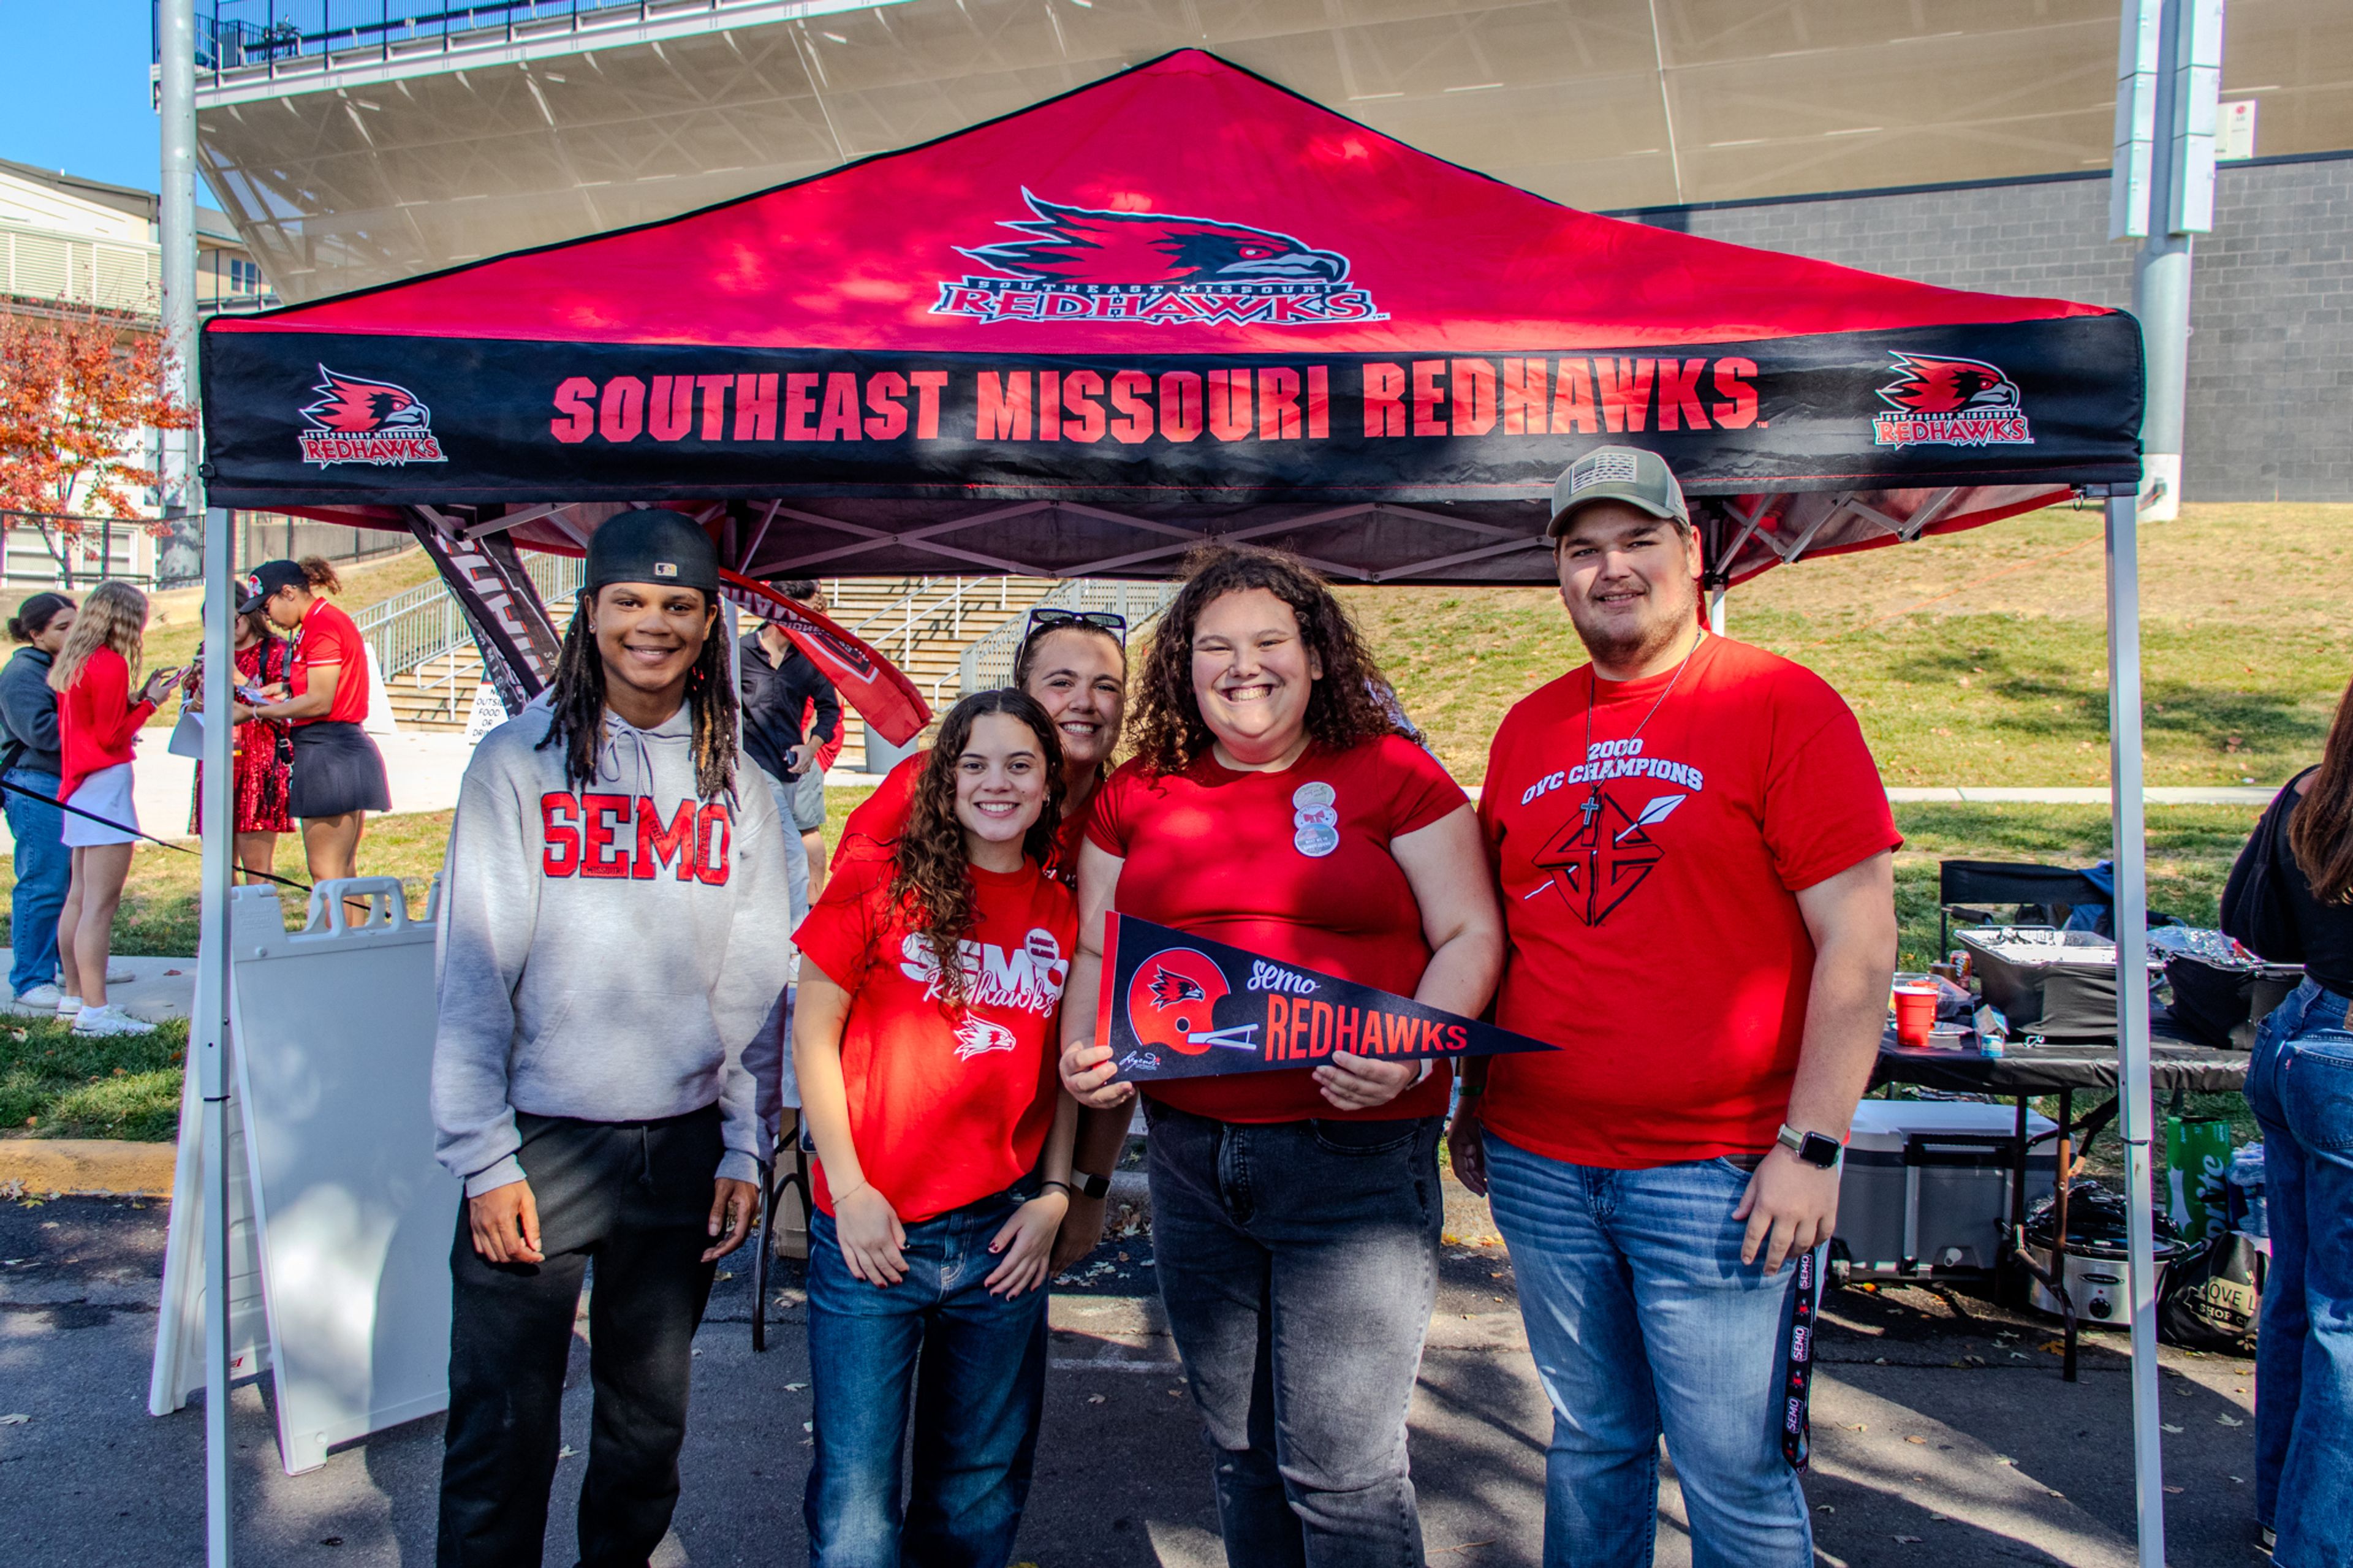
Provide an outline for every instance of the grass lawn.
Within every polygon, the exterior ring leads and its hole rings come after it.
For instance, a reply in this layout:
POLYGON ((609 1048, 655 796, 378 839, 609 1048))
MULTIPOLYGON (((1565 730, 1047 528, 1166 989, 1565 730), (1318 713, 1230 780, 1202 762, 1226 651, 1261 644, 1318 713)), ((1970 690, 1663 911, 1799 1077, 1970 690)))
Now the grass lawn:
POLYGON ((79 1037, 61 1021, 0 1016, 0 1136, 121 1139, 166 1142, 175 1139, 187 1030, 185 1020, 172 1021, 143 1037, 79 1037))
MULTIPOLYGON (((2092 510, 2050 510, 1976 531, 1772 570, 1729 594, 1730 634, 1803 662, 1827 678, 1854 707, 1890 785, 2098 785, 2107 783, 2106 681, 2101 516, 2092 510)), ((2158 785, 2276 784, 2316 757, 2337 697, 2353 673, 2353 610, 2342 589, 2353 577, 2353 505, 2186 505, 2180 521, 2146 527, 2141 535, 2147 782, 2158 785)), ((1585 660, 1556 595, 1543 589, 1383 588, 1344 591, 1409 710, 1459 778, 1482 779, 1493 723, 1511 700, 1585 660)))

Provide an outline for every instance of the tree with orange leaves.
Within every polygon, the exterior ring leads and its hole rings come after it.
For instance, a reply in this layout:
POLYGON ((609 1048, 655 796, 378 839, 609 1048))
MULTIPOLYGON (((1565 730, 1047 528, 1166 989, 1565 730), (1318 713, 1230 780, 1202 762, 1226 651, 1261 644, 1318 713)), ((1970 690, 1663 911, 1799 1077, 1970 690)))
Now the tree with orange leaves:
POLYGON ((19 512, 38 530, 59 567, 70 574, 67 548, 96 516, 134 520, 156 532, 161 525, 139 517, 137 493, 159 483, 156 469, 145 465, 146 430, 188 429, 196 422, 193 406, 172 396, 164 379, 170 361, 160 337, 116 313, 90 310, 52 321, 15 314, 0 316, 0 510, 19 512))

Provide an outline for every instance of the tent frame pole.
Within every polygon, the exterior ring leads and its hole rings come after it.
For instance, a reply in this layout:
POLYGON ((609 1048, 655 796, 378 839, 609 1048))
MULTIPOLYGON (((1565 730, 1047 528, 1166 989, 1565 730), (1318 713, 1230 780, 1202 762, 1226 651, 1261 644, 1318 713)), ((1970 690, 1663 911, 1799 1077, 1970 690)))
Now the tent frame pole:
POLYGON ((2151 1148, 2153 1110, 2150 1062, 2142 707, 2136 492, 2126 490, 2107 497, 2105 535, 2106 600, 2109 665, 2115 933, 2118 971, 2119 1134, 2124 1147, 2128 1218, 2129 1288, 2132 1295, 2131 1365, 2138 1563, 2145 1568, 2164 1568, 2164 1520, 2155 1280, 2151 1148))

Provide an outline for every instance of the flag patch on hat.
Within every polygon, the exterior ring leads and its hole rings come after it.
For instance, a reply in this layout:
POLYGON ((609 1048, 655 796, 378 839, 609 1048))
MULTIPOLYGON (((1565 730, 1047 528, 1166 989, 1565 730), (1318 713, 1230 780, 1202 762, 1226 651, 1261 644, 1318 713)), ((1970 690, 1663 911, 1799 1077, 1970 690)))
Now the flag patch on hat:
POLYGON ((1597 484, 1611 482, 1634 483, 1638 481, 1638 466, 1634 454, 1624 451, 1605 451, 1592 454, 1573 466, 1568 477, 1569 492, 1572 496, 1597 484))

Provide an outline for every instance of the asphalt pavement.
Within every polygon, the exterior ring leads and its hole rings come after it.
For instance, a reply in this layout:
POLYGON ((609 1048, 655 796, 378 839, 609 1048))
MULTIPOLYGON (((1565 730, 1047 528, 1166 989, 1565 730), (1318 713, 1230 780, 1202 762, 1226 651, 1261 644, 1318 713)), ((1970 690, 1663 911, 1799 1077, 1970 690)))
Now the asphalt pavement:
MULTIPOLYGON (((1836 1291, 1825 1300, 1815 1378, 1813 1470, 1806 1485, 1823 1564, 2124 1566, 2134 1562, 2128 1365, 2120 1334, 2093 1333, 2078 1384, 2061 1381, 2052 1322, 1948 1290, 1905 1288, 1836 1291)), ((0 1201, 0 1509, 11 1568, 156 1568, 203 1562, 203 1421, 196 1405, 158 1420, 144 1412, 167 1209, 157 1200, 51 1198, 18 1194, 0 1201)), ((1016 1557, 1039 1568, 1213 1568, 1223 1563, 1199 1430, 1157 1313, 1148 1229, 1113 1237, 1057 1291, 1049 1398, 1035 1487, 1016 1557)), ((1413 1462, 1433 1568, 1498 1568, 1540 1563, 1546 1405, 1525 1351, 1508 1259, 1475 1199, 1454 1191, 1440 1302, 1411 1417, 1413 1462)), ((752 1352, 749 1251, 727 1261, 701 1337, 682 1501, 656 1564, 793 1564, 807 1560, 800 1509, 810 1413, 797 1265, 772 1280, 769 1351, 752 1352)), ((239 1564, 427 1564, 431 1559, 441 1421, 428 1418, 337 1450, 323 1468, 292 1479, 280 1470, 263 1385, 248 1382, 233 1395, 239 1564)), ((2182 1568, 2262 1563, 2252 1544, 2252 1363, 2240 1358, 2163 1352, 2169 1561, 2182 1568)), ((588 1411, 585 1345, 575 1345, 562 1461, 546 1563, 567 1564, 588 1411)), ((1669 1466, 1657 1560, 1687 1564, 1691 1550, 1669 1466)))

